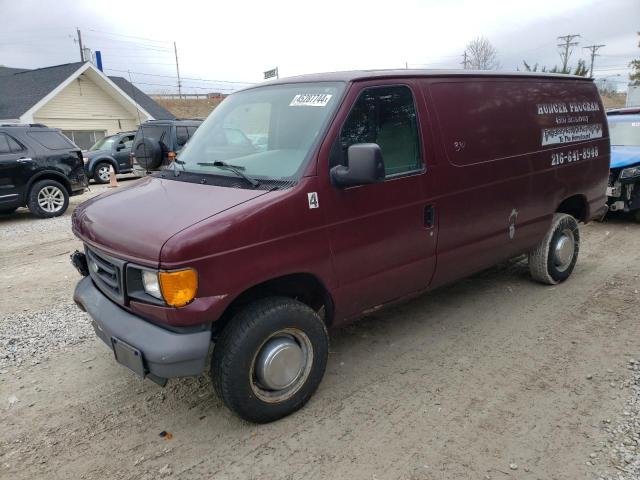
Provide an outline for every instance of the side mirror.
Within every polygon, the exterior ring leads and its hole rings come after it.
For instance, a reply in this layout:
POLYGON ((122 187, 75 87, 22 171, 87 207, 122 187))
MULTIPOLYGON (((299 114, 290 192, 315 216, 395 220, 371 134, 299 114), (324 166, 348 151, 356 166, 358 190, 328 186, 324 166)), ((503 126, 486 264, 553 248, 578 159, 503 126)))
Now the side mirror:
POLYGON ((336 186, 345 187, 377 183, 381 181, 385 178, 385 169, 380 146, 374 143, 363 143, 350 146, 347 151, 347 166, 339 165, 332 168, 330 172, 332 181, 336 186))
POLYGON ((116 151, 121 151, 125 149, 126 147, 125 145, 121 144, 116 147, 116 151))

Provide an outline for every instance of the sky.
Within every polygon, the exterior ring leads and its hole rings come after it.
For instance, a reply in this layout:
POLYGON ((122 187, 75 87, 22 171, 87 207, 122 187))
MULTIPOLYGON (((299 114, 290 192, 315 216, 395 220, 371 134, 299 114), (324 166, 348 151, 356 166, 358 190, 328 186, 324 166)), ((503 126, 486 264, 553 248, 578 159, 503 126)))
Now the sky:
POLYGON ((560 63, 556 37, 569 34, 581 34, 569 60, 573 66, 582 57, 589 63, 587 45, 605 44, 595 62, 594 76, 622 90, 627 84, 630 59, 639 58, 640 0, 472 0, 451 0, 335 1, 314 2, 263 0, 223 2, 210 1, 82 0, 0 0, 0 18, 5 19, 0 35, 0 66, 35 68, 80 61, 76 30, 81 29, 84 46, 101 51, 106 74, 128 77, 145 92, 176 93, 176 70, 173 42, 177 45, 183 92, 202 93, 213 91, 230 92, 247 84, 263 81, 263 71, 278 67, 280 77, 327 71, 384 68, 461 68, 462 54, 468 42, 479 36, 487 38, 496 47, 501 70, 522 69, 522 61, 550 66, 560 63))

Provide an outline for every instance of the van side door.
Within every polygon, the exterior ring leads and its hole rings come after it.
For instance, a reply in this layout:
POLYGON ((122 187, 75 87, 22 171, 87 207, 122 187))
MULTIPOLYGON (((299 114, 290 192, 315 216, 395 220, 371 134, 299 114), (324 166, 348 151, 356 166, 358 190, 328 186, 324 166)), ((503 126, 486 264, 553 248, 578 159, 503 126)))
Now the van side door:
POLYGON ((424 178, 428 173, 425 163, 425 147, 417 105, 421 104, 421 94, 412 82, 385 81, 365 82, 353 85, 327 137, 330 146, 321 148, 319 175, 328 185, 319 199, 321 209, 326 204, 325 212, 336 277, 338 282, 336 319, 344 318, 356 315, 367 309, 427 288, 435 268, 435 251, 437 235, 435 213, 426 200, 424 178), (381 148, 386 174, 384 181, 374 184, 343 188, 331 184, 330 169, 337 165, 347 165, 347 148, 358 143, 377 143, 381 148))

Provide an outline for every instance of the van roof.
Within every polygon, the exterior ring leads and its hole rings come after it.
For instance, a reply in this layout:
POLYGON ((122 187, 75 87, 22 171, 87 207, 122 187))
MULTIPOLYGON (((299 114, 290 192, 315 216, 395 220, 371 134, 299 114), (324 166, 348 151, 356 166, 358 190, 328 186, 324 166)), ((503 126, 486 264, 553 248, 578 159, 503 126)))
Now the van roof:
POLYGON ((515 77, 574 80, 593 82, 591 78, 565 74, 537 72, 519 72, 485 71, 454 69, 445 70, 433 69, 386 69, 384 70, 361 70, 308 74, 283 78, 255 85, 249 88, 273 84, 282 84, 304 82, 335 81, 349 82, 372 79, 391 78, 456 77, 493 77, 500 78, 504 77, 511 78, 515 77))

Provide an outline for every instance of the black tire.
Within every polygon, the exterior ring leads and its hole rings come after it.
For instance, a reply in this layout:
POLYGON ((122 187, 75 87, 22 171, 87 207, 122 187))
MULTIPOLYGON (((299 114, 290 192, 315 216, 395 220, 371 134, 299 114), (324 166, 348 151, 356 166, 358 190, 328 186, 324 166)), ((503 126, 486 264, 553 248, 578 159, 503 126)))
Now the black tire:
POLYGON ((142 138, 137 141, 133 148, 133 153, 137 162, 143 169, 148 170, 156 169, 161 166, 163 157, 162 152, 162 147, 159 141, 151 138, 142 138))
POLYGON ((50 218, 62 215, 67 209, 69 202, 69 194, 65 187, 57 181, 48 179, 37 181, 31 188, 28 198, 28 206, 32 214, 40 218, 50 218), (41 205, 39 201, 39 196, 45 196, 49 192, 55 192, 56 203, 50 202, 51 209, 46 208, 41 205), (60 202, 56 201, 60 198, 60 202))
POLYGON ((94 168, 93 177, 92 177, 95 182, 99 184, 104 184, 109 182, 109 177, 111 165, 109 162, 103 161, 96 164, 94 168), (106 178, 104 175, 106 168, 106 178))
POLYGON ((318 314, 305 304, 287 297, 269 297, 250 304, 236 314, 224 329, 215 345, 212 358, 211 372, 215 390, 228 408, 245 420, 257 423, 265 423, 277 420, 298 410, 306 403, 317 388, 325 372, 329 342, 326 326, 318 314), (267 400, 261 395, 271 395, 270 391, 261 389, 254 367, 257 363, 258 354, 275 334, 277 339, 283 330, 290 331, 303 332, 311 347, 311 360, 307 357, 296 381, 291 388, 275 392, 274 395, 290 396, 281 399, 273 398, 267 400))
POLYGON ((16 211, 18 207, 11 207, 9 208, 0 208, 0 215, 7 215, 11 214, 16 211))
POLYGON ((530 272, 534 280, 545 284, 552 285, 562 282, 570 276, 576 264, 579 252, 580 240, 579 226, 576 219, 572 215, 558 213, 554 215, 550 229, 536 248, 529 253, 529 264, 530 272))

